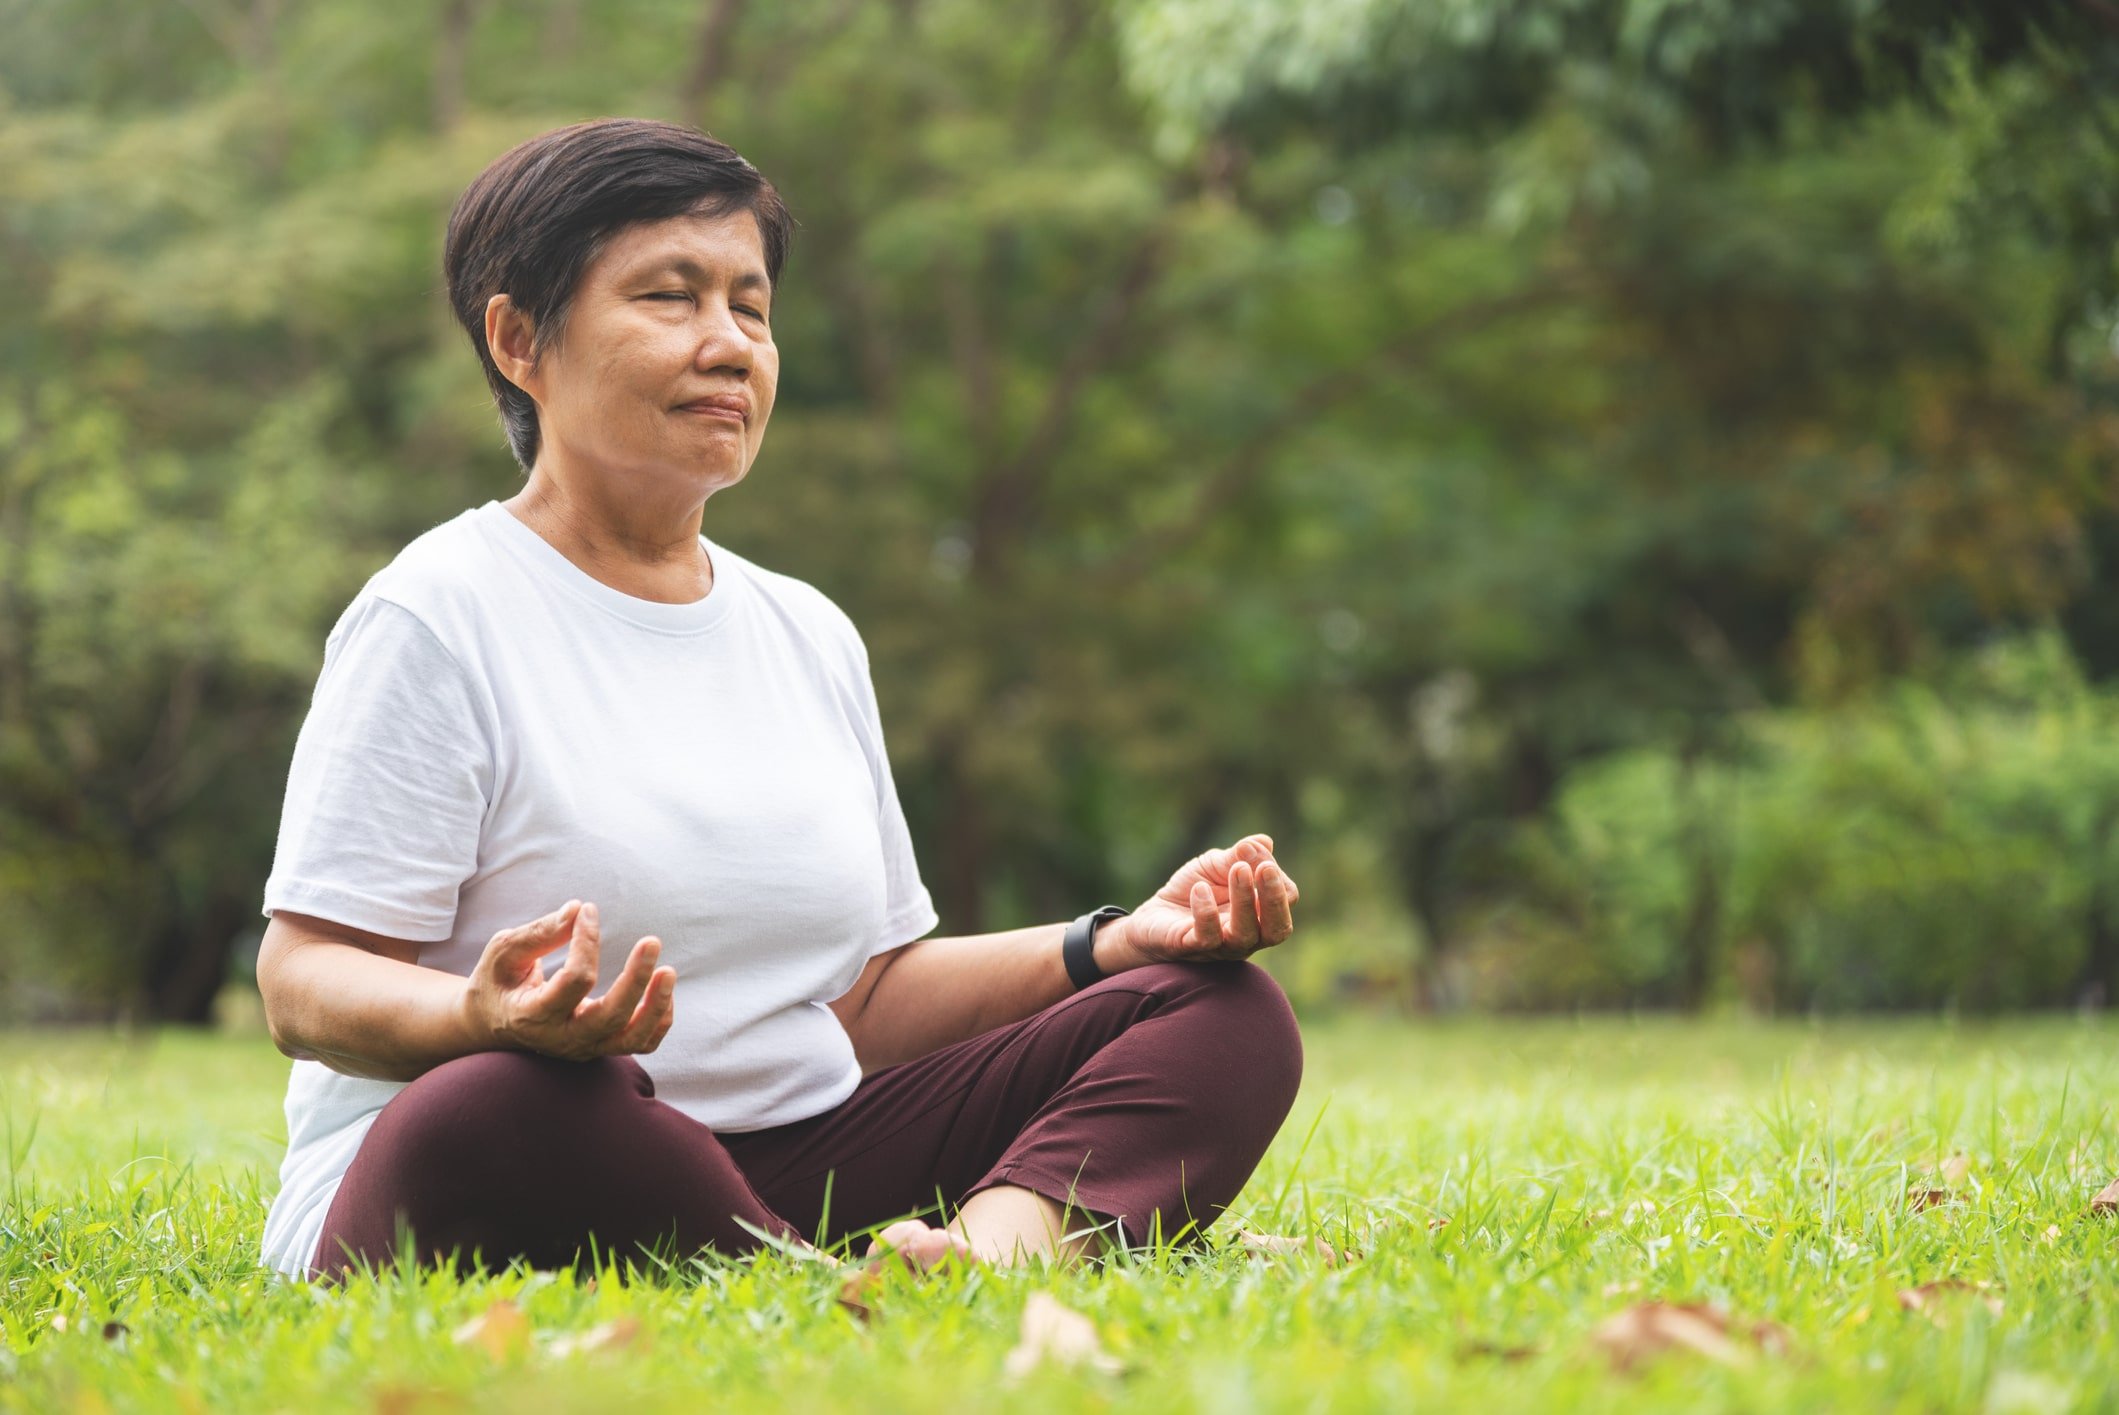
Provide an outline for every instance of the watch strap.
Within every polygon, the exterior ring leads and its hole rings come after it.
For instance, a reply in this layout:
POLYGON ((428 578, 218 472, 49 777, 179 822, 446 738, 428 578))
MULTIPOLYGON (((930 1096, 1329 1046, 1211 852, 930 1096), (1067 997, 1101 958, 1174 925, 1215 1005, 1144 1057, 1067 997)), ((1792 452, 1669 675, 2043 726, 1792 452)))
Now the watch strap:
POLYGON ((1093 948, 1095 930, 1107 921, 1130 914, 1130 910, 1114 905, 1107 905, 1080 916, 1071 922, 1063 936, 1062 955, 1066 970, 1077 992, 1109 976, 1099 968, 1094 959, 1093 948))

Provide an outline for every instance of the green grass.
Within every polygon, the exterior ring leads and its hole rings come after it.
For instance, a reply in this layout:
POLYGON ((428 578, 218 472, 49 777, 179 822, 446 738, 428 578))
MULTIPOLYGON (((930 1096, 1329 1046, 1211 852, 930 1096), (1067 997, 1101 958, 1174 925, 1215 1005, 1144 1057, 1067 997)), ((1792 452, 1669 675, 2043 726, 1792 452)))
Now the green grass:
POLYGON ((520 1273, 462 1282, 434 1275, 386 1278, 336 1293, 282 1283, 250 1266, 278 1155, 283 1062, 260 1040, 196 1036, 0 1035, 0 1133, 9 1157, 0 1204, 0 1410, 352 1410, 849 1409, 1407 1409, 2083 1410, 2119 1408, 2119 1223, 2088 1217, 2087 1200, 2119 1170, 2119 1027, 2059 1020, 1988 1028, 1931 1023, 1814 1028, 1659 1023, 1312 1024, 1308 1076, 1294 1115, 1241 1202, 1262 1231, 1317 1235, 1362 1251, 1352 1264, 1260 1263, 1231 1250, 1144 1259, 1083 1273, 977 1273, 891 1289, 866 1328, 835 1307, 829 1275, 778 1257, 627 1284, 520 1273), (1790 1330, 1793 1349, 1730 1366, 1681 1353, 1617 1374, 1589 1338, 1600 1320, 1644 1298, 1711 1301, 1790 1330), (1117 1377, 1047 1368, 1010 1387, 1002 1374, 1027 1299, 1041 1290, 1090 1317, 1128 1372, 1117 1377), (498 1361, 451 1333, 503 1296, 521 1305, 537 1335, 525 1351, 498 1361), (1947 1278, 1994 1283, 2003 1308, 1956 1298, 1932 1318, 1900 1309, 1898 1289, 1947 1278), (1972 1161, 1952 1203, 1916 1212, 1905 1195, 1924 1167, 1956 1152, 1972 1161), (623 1351, 558 1355, 552 1341, 622 1315, 637 1318, 646 1336, 623 1351))

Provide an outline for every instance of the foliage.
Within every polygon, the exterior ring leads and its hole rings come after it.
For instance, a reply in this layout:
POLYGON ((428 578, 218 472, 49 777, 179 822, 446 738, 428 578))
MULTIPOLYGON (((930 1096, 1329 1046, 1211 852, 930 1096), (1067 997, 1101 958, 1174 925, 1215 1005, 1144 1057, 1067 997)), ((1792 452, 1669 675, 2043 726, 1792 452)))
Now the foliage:
POLYGON ((334 1292, 286 1286, 253 1266, 285 1064, 258 1038, 20 1034, 0 1040, 8 1151, 0 1208, 0 1410, 750 1409, 966 1410, 993 1405, 1025 1309, 1043 1293, 1090 1318, 1126 1376, 1038 1368, 1002 1398, 1035 1410, 1581 1409, 1585 1410, 2102 1409, 2119 1399, 2119 1250, 2087 1204, 2119 1167, 2110 1097, 2119 1077, 2109 1025, 1716 1026, 1611 1022, 1309 1028, 1306 1086, 1290 1123, 1238 1203, 1250 1225, 1360 1253, 1348 1264, 1248 1257, 1225 1221, 1210 1250, 1075 1274, 987 1273, 886 1289, 866 1327, 837 1308, 830 1272, 789 1262, 721 1263, 625 1283, 610 1268, 590 1276, 394 1277, 334 1292), (1616 1373, 1596 1335, 1616 1313, 1655 1300, 1708 1302, 1786 1329, 1786 1351, 1746 1347, 1740 1365, 1673 1351, 1616 1373), (454 1335, 505 1299, 527 1320, 497 1354, 454 1335), (1952 1281, 1990 1284, 1907 1311, 1896 1294, 1952 1281), (639 1334, 624 1345, 577 1349, 600 1325, 633 1322, 639 1334))
POLYGON ((700 122, 750 155, 787 194, 802 226, 776 314, 786 373, 771 439, 750 481, 708 505, 708 531, 840 599, 868 636, 902 791, 949 932, 1049 919, 1143 892, 1216 837, 1269 828, 1293 867, 1360 880, 1361 898, 1307 891, 1310 922, 1418 942, 1426 999, 1449 1002, 1449 961, 1491 904, 1497 852, 1579 763, 1637 748, 1712 755, 1738 713, 1859 691, 2007 624, 2060 622, 2093 672, 2119 670, 2111 581, 2118 90, 2098 6, 1339 0, 1322 5, 1060 0, 1009 12, 960 0, 745 5, 739 0, 453 0, 401 16, 341 1, 0 7, 0 906, 16 924, 0 961, 1 1013, 134 1009, 199 1019, 254 919, 287 752, 334 612, 411 535, 516 483, 472 359, 437 295, 440 224, 452 196, 504 146, 557 123, 617 110, 700 122))
MULTIPOLYGON (((2119 695, 2084 684, 2063 644, 2050 637, 1997 645, 1935 683, 1905 683, 1863 700, 1827 709, 1758 714, 1734 760, 1697 761, 1654 748, 1614 757, 1578 772, 1564 786, 1551 825, 1527 833, 1522 858, 1537 894, 1579 931, 1592 1000, 1647 1002, 1687 999, 1689 989, 1715 989, 1760 1008, 1948 1007, 1972 1011, 2071 1004, 2109 978, 2119 849, 2119 695)), ((1536 978, 1521 978, 1512 1001, 1570 1001, 1536 978)))

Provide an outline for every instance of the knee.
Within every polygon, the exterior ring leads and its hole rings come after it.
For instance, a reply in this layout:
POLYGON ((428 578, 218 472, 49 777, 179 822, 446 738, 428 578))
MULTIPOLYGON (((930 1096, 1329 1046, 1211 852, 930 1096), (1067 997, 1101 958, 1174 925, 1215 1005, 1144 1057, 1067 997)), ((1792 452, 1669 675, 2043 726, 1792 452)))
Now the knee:
POLYGON ((522 1052, 496 1051, 476 1053, 444 1063, 421 1075, 393 1100, 384 1115, 395 1149, 416 1151, 437 1158, 457 1153, 474 1160, 504 1137, 523 1139, 533 1134, 571 1131, 596 1110, 627 1094, 651 1094, 651 1084, 637 1063, 619 1057, 573 1062, 522 1052))
POLYGON ((1218 963, 1170 963, 1151 965, 1158 988, 1168 986, 1190 1008, 1197 1008, 1215 1033, 1236 1043, 1231 1052, 1252 1095, 1282 1095, 1286 1107, 1291 1107, 1302 1076, 1304 1057, 1299 1027, 1285 992, 1268 971, 1252 962, 1218 963))
POLYGON ((652 1085, 638 1063, 627 1057, 604 1057, 575 1062, 522 1051, 485 1051, 460 1057, 427 1071, 407 1089, 431 1089, 501 1107, 525 1103, 562 1104, 573 1098, 587 1099, 609 1092, 631 1089, 640 1094, 652 1094, 652 1085))

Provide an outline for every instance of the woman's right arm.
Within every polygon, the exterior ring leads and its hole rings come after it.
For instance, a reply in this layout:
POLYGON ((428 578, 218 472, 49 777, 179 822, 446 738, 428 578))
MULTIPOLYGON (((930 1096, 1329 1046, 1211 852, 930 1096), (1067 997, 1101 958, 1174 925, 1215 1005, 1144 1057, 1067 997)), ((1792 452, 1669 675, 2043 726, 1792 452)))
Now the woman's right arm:
POLYGON ((658 966, 660 943, 650 936, 637 942, 612 987, 600 998, 590 999, 598 972, 600 930, 595 905, 572 901, 553 913, 493 936, 469 978, 416 964, 419 944, 284 910, 275 911, 261 945, 256 973, 270 1034, 283 1054, 316 1061, 347 1075, 407 1081, 446 1061, 486 1050, 526 1050, 571 1059, 653 1051, 671 1026, 675 970, 658 966), (568 951, 561 966, 547 977, 541 959, 563 946, 568 951))

